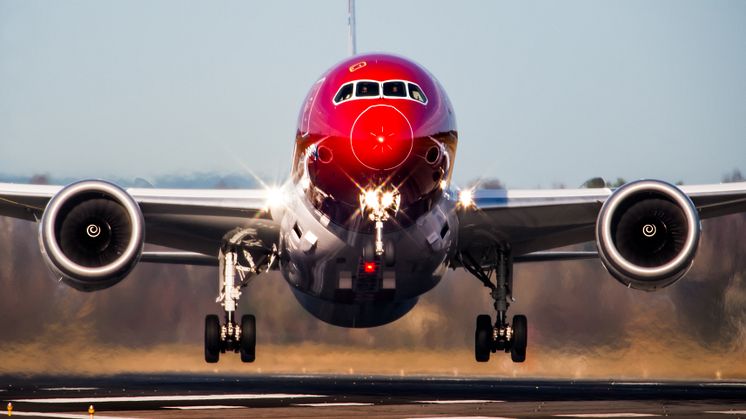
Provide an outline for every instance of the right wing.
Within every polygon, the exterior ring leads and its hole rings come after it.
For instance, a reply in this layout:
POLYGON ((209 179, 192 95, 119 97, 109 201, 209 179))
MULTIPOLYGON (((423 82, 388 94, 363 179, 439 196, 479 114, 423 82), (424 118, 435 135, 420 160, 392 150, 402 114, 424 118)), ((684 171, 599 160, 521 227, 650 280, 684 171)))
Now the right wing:
POLYGON ((236 229, 250 229, 256 238, 268 244, 278 243, 279 235, 279 225, 272 218, 267 206, 269 192, 265 190, 209 190, 149 189, 129 189, 128 191, 141 206, 146 226, 146 242, 172 248, 216 256, 226 234, 236 229))
MULTIPOLYGON (((134 199, 141 209, 145 223, 145 242, 170 248, 212 256, 217 256, 224 236, 236 228, 253 230, 256 238, 268 243, 276 243, 279 237, 279 228, 267 209, 268 191, 259 189, 249 190, 231 190, 131 188, 126 190, 134 199)), ((33 221, 40 220, 49 201, 61 190, 61 186, 0 183, 0 215, 33 221)), ((186 254, 171 253, 171 260, 164 252, 160 257, 153 257, 151 261, 177 261, 181 258, 188 259, 186 254)))

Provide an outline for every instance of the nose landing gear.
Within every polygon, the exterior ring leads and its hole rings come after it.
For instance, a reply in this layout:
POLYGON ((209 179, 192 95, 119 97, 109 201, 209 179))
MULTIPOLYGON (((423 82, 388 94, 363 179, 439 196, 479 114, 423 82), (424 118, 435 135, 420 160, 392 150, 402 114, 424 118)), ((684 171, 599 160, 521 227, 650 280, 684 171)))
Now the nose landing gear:
POLYGON ((512 261, 508 252, 496 248, 482 255, 484 259, 481 263, 477 261, 468 253, 461 253, 461 261, 466 270, 472 274, 491 290, 490 294, 494 301, 494 307, 497 313, 494 325, 490 316, 485 314, 479 315, 476 320, 475 339, 475 359, 479 362, 488 362, 491 353, 500 351, 510 352, 512 361, 518 363, 524 362, 526 358, 527 338, 527 318, 523 315, 514 315, 511 323, 507 323, 507 311, 509 307, 509 301, 513 301, 512 294, 512 261), (494 284, 491 278, 494 273, 495 279, 494 284))
MULTIPOLYGON (((374 244, 375 258, 381 258, 387 251, 384 244, 383 235, 384 222, 388 221, 390 217, 396 215, 399 209, 401 201, 401 195, 397 189, 384 190, 382 186, 375 189, 367 189, 361 192, 359 197, 361 213, 368 215, 369 220, 374 222, 375 230, 375 239, 374 244)), ((391 254, 387 259, 394 258, 391 254)))

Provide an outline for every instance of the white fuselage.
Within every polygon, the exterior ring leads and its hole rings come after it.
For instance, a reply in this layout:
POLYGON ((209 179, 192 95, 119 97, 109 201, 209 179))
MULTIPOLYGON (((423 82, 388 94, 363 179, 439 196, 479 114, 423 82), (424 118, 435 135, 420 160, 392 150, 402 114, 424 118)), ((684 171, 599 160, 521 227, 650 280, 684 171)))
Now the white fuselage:
POLYGON ((301 304, 316 317, 331 324, 348 327, 372 327, 392 322, 405 314, 414 306, 419 296, 434 287, 444 275, 449 254, 454 247, 455 236, 453 232, 458 231, 458 222, 455 211, 455 203, 446 192, 432 207, 430 211, 421 216, 409 227, 385 232, 383 236, 386 252, 379 260, 373 256, 374 233, 365 230, 363 216, 360 229, 347 229, 337 225, 309 203, 300 184, 288 185, 290 198, 281 216, 280 269, 301 304))

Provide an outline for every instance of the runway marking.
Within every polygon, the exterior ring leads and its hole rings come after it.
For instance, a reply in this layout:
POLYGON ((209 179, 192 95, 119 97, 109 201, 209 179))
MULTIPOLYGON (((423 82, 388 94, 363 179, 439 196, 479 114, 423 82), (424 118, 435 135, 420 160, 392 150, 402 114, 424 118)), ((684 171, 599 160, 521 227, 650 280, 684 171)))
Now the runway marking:
POLYGON ((49 404, 60 403, 96 403, 119 402, 138 402, 161 401, 193 401, 216 400, 249 400, 272 399, 320 398, 328 396, 322 395, 300 394, 268 393, 270 394, 230 394, 208 395, 185 395, 163 396, 141 396, 93 397, 46 398, 34 399, 21 399, 11 400, 14 402, 37 403, 49 404))
POLYGON ((482 416, 440 416, 436 417, 427 417, 407 418, 410 419, 515 419, 513 418, 504 417, 482 416))
POLYGON ((99 388, 95 387, 52 387, 48 388, 42 388, 39 390, 50 391, 85 391, 96 390, 99 388))
POLYGON ((190 410, 206 410, 229 409, 246 409, 246 406, 226 405, 213 405, 209 406, 181 406, 161 407, 164 409, 190 410))
POLYGON ((431 400, 429 401, 418 401, 415 403, 426 404, 471 404, 492 403, 502 403, 505 401, 499 400, 431 400))
POLYGON ((354 406, 371 406, 375 404, 371 403, 347 402, 330 402, 328 403, 304 403, 292 404, 293 406, 310 407, 333 407, 354 406))
MULTIPOLYGON (((12 413, 13 416, 33 416, 49 418, 74 419, 90 419, 92 415, 86 414, 53 413, 49 412, 34 412, 18 411, 14 410, 12 413)), ((95 417, 97 419, 129 419, 131 418, 112 416, 108 416, 96 414, 95 417)))
POLYGON ((639 417, 650 417, 661 416, 657 414, 637 413, 591 413, 589 414, 562 414, 552 415, 555 417, 563 417, 586 418, 606 418, 639 417))
POLYGON ((619 385, 626 386, 660 386, 664 385, 664 383, 656 382, 612 382, 609 384, 617 386, 619 385))
POLYGON ((746 382, 712 382, 708 383, 704 383, 700 385, 704 386, 746 386, 746 382))
POLYGON ((739 411, 707 411, 704 413, 720 414, 739 415, 746 415, 746 410, 741 410, 739 411))

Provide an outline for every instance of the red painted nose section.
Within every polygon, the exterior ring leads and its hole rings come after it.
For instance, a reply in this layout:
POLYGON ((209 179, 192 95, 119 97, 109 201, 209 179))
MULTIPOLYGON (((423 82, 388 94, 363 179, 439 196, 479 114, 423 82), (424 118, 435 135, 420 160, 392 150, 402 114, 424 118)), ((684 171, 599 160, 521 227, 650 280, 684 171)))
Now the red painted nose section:
POLYGON ((411 153, 413 146, 413 130, 405 115, 392 105, 372 105, 359 115, 353 124, 350 136, 351 146, 353 153, 360 163, 369 168, 377 170, 386 170, 395 168, 402 164, 411 153))

